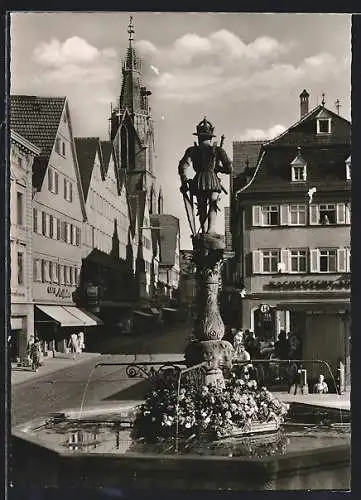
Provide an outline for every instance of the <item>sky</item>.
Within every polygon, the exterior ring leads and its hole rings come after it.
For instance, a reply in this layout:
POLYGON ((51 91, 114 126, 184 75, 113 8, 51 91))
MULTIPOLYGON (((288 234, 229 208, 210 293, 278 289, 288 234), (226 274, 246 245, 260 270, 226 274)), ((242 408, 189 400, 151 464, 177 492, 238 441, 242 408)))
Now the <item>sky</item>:
MULTIPOLYGON (((335 111, 335 99, 341 100, 341 116, 351 119, 351 16, 347 14, 166 13, 145 12, 83 13, 60 12, 56 13, 29 12, 11 14, 11 92, 43 96, 68 96, 74 136, 96 136, 108 140, 110 108, 119 99, 121 80, 121 61, 127 49, 129 15, 133 15, 135 24, 135 46, 143 61, 143 82, 152 92, 150 103, 155 124, 156 156, 156 171, 163 188, 165 211, 181 218, 181 248, 191 248, 190 233, 179 188, 178 163, 186 148, 193 144, 196 124, 205 116, 214 124, 217 138, 225 134, 224 148, 232 159, 232 141, 274 138, 299 119, 299 95, 305 87, 310 94, 310 109, 320 103, 324 92, 326 107, 335 111)), ((228 196, 223 195, 217 231, 224 233, 223 207, 229 204, 228 196)), ((222 175, 222 183, 228 188, 229 178, 222 175)))

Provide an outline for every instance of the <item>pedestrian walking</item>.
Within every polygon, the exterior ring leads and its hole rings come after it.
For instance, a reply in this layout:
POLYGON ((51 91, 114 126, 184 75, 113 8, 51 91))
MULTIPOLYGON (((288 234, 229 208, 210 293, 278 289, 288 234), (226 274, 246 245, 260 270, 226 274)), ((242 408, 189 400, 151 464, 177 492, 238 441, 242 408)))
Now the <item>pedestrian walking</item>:
POLYGON ((69 346, 73 355, 73 359, 75 360, 76 359, 76 355, 79 351, 78 335, 74 332, 70 337, 69 346))
POLYGON ((84 349, 85 350, 84 333, 85 332, 81 331, 78 334, 78 340, 79 350, 81 353, 84 349))
POLYGON ((33 343, 30 346, 30 350, 31 366, 33 371, 37 372, 40 365, 40 357, 41 353, 40 342, 38 338, 35 338, 33 343))

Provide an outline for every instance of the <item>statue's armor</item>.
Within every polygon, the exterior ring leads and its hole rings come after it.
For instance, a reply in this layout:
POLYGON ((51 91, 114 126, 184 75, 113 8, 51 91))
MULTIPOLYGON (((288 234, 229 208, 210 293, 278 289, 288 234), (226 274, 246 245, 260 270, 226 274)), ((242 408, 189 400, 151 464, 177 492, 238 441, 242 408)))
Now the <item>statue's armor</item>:
POLYGON ((185 171, 191 161, 193 168, 196 173, 195 177, 190 182, 190 188, 191 194, 196 195, 216 192, 220 193, 222 191, 220 180, 217 175, 218 172, 227 174, 231 173, 231 163, 225 151, 220 147, 202 142, 198 145, 194 145, 187 149, 182 159, 179 164, 179 173, 183 182, 185 179, 185 171))

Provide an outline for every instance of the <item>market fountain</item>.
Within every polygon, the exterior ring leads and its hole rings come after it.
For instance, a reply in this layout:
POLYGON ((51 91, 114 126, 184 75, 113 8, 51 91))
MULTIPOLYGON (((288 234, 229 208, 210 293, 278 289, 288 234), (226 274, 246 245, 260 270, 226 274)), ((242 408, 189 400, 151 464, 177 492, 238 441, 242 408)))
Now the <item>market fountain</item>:
MULTIPOLYGON (((209 141, 213 134, 213 126, 205 119, 196 127, 200 145, 189 148, 180 163, 179 170, 182 181, 182 192, 192 235, 197 287, 196 302, 198 308, 194 326, 194 339, 186 346, 184 360, 117 363, 98 363, 89 376, 80 409, 72 409, 28 423, 13 430, 15 480, 29 485, 41 480, 48 486, 115 486, 121 488, 222 489, 235 490, 290 489, 349 489, 350 449, 349 412, 324 406, 322 410, 311 404, 306 412, 299 401, 288 401, 290 406, 265 388, 257 370, 252 374, 243 362, 234 359, 233 345, 223 339, 224 326, 218 307, 218 292, 225 240, 214 229, 221 186, 216 172, 230 173, 230 163, 222 147, 211 145, 209 141), (135 383, 125 391, 134 389, 137 396, 130 400, 120 396, 116 402, 86 406, 85 401, 93 371, 106 367, 117 366, 124 376, 135 383), (185 176, 185 168, 192 161, 197 174, 191 182, 185 176), (196 196, 200 223, 196 230, 193 202, 196 196)), ((252 360, 253 369, 267 362, 252 360)))

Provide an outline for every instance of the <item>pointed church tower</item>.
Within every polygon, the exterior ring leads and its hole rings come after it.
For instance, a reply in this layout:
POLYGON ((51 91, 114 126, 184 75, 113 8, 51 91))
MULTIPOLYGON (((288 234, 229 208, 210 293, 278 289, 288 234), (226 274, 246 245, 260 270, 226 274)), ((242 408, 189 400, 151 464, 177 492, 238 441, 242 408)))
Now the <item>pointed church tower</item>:
POLYGON ((117 107, 112 111, 110 121, 111 139, 116 141, 118 136, 119 147, 117 148, 121 167, 127 168, 127 173, 133 177, 132 186, 132 192, 135 188, 147 191, 149 196, 152 187, 156 182, 156 175, 154 170, 155 151, 154 130, 149 101, 149 97, 152 93, 142 83, 142 67, 141 60, 136 51, 134 45, 135 28, 132 15, 128 27, 128 47, 122 65, 122 77, 121 90, 117 107))

